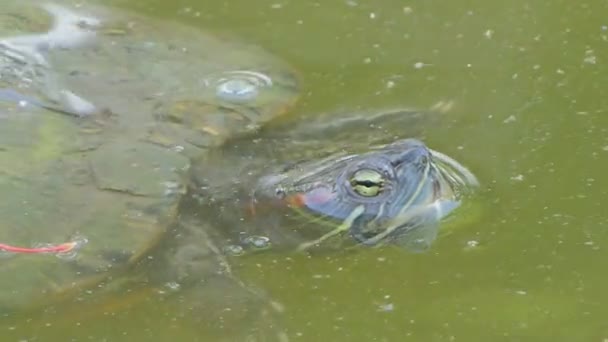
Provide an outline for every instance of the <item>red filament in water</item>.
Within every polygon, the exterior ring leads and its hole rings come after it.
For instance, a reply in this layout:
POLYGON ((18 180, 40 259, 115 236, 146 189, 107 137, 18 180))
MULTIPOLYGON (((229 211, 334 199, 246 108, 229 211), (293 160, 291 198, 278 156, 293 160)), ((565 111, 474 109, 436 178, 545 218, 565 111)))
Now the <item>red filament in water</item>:
POLYGON ((33 248, 13 246, 6 244, 0 243, 0 251, 15 253, 26 254, 51 253, 66 253, 71 251, 77 246, 77 242, 68 242, 57 245, 43 247, 33 248))

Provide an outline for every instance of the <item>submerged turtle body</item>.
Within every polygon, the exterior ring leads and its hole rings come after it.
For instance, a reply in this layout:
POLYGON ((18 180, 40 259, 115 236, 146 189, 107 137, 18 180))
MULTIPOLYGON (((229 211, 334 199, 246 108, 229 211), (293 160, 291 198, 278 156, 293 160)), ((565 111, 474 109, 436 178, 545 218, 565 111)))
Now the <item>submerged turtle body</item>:
POLYGON ((160 21, 113 9, 89 6, 76 7, 55 2, 46 4, 10 2, 0 10, 3 21, 0 31, 0 72, 4 76, 0 81, 0 191, 5 198, 0 209, 0 251, 2 255, 0 289, 0 311, 18 309, 68 295, 71 291, 95 284, 118 272, 126 270, 158 244, 176 221, 178 204, 186 189, 186 174, 192 157, 220 144, 228 137, 257 129, 260 124, 283 112, 297 98, 297 80, 289 67, 258 47, 218 38, 180 24, 160 21), (44 250, 45 246, 69 246, 54 255, 18 254, 4 244, 44 250), (6 22, 19 23, 19 33, 5 27, 6 22))

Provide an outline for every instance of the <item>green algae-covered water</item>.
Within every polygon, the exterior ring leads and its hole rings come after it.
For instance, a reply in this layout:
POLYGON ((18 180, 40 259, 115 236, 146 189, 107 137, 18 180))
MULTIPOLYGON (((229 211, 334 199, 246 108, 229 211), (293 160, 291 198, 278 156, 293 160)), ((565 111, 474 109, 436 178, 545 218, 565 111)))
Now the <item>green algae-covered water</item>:
MULTIPOLYGON (((538 2, 438 1, 414 2, 392 1, 240 1, 215 2, 151 0, 139 3, 127 1, 117 3, 148 15, 174 18, 210 32, 229 33, 258 44, 289 62, 301 72, 303 97, 290 116, 303 118, 340 111, 369 110, 398 106, 428 108, 438 104, 446 110, 438 126, 426 128, 423 141, 469 166, 483 184, 476 207, 458 212, 464 223, 444 234, 427 253, 415 254, 389 249, 377 249, 350 254, 309 257, 293 255, 261 254, 246 258, 236 266, 244 279, 267 292, 281 307, 283 337, 295 341, 599 341, 608 340, 606 274, 608 224, 606 171, 608 167, 608 68, 608 3, 599 0, 538 2)), ((212 341, 221 337, 209 335, 199 321, 172 310, 172 303, 142 290, 136 304, 107 298, 98 305, 57 305, 41 308, 39 312, 0 317, 1 341, 212 341)), ((225 328, 231 340, 246 341, 239 325, 225 328)))

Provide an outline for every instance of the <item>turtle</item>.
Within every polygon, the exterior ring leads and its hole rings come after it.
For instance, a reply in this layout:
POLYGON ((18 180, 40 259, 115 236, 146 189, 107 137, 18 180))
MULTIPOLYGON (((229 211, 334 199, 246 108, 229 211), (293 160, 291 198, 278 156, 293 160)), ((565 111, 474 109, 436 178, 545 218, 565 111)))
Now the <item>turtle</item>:
MULTIPOLYGON (((284 127, 275 119, 293 107, 300 92, 299 76, 288 64, 259 47, 205 32, 182 24, 161 21, 114 8, 85 5, 77 7, 56 2, 39 5, 13 3, 1 14, 26 25, 42 22, 40 31, 8 35, 0 40, 0 52, 9 81, 0 88, 1 119, 0 152, 7 162, 2 164, 2 193, 11 195, 10 205, 1 209, 0 246, 8 255, 0 269, 15 276, 0 280, 0 310, 6 312, 66 298, 76 298, 80 306, 83 289, 113 296, 113 289, 128 287, 138 294, 150 289, 178 294, 188 311, 199 302, 204 304, 195 316, 225 312, 226 300, 246 301, 268 298, 236 277, 231 269, 231 259, 248 250, 292 250, 307 252, 330 245, 338 249, 377 246, 387 243, 407 247, 431 243, 437 223, 459 205, 464 193, 478 183, 472 173, 458 162, 416 140, 394 141, 394 135, 377 129, 370 139, 357 139, 372 126, 402 125, 412 118, 427 117, 424 112, 402 109, 327 117, 284 127), (17 87, 11 79, 21 79, 20 70, 32 70, 28 87, 17 87), (382 169, 391 158, 404 162, 403 173, 382 169), (391 188, 407 192, 391 201, 391 188), (328 187, 346 195, 327 195, 328 187), (200 289, 184 296, 181 288, 200 289)), ((248 321, 257 311, 229 310, 248 321)), ((281 311, 277 303, 266 301, 276 311, 281 311)))
POLYGON ((299 96, 299 76, 290 65, 261 47, 230 36, 209 33, 185 24, 157 19, 116 8, 89 4, 76 6, 67 1, 37 2, 6 1, 1 9, 0 56, 0 190, 5 198, 0 209, 0 246, 2 279, 0 283, 0 313, 9 314, 80 296, 88 289, 108 287, 145 260, 175 229, 180 201, 186 192, 188 172, 192 158, 220 145, 229 137, 255 131, 268 120, 287 112, 299 96))

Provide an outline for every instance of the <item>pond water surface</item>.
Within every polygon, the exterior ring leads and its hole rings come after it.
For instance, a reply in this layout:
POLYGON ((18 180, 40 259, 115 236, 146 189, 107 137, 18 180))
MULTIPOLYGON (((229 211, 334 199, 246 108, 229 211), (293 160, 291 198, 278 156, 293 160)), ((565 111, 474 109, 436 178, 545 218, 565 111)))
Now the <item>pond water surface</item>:
MULTIPOLYGON (((608 279, 605 263, 608 258, 608 209, 605 213, 608 184, 608 95, 608 2, 600 0, 535 2, 529 1, 343 1, 174 1, 150 0, 143 2, 122 1, 116 4, 151 15, 176 19, 212 32, 229 33, 260 45, 289 62, 300 71, 303 81, 301 101, 289 115, 300 118, 341 111, 380 109, 393 106, 427 108, 439 103, 450 106, 440 123, 424 130, 424 142, 468 165, 483 184, 474 215, 464 209, 458 215, 475 217, 442 236, 427 253, 414 254, 392 249, 376 249, 354 254, 314 257, 261 254, 243 259, 237 268, 241 277, 263 289, 282 306, 281 325, 290 341, 608 341, 608 279)), ((95 310, 89 305, 51 306, 39 313, 0 318, 0 341, 213 341, 197 321, 171 312, 172 304, 149 295, 137 305, 107 302, 95 310)), ((239 325, 228 328, 238 336, 239 325)))

